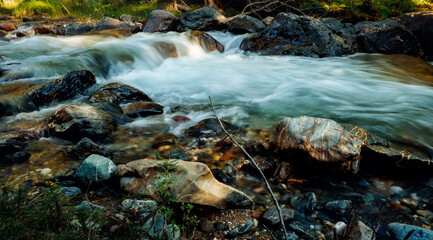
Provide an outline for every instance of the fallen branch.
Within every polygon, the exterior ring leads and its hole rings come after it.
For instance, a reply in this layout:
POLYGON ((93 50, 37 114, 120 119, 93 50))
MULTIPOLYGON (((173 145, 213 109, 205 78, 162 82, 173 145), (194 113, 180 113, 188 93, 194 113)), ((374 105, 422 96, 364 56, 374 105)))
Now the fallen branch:
POLYGON ((234 144, 238 146, 249 159, 256 169, 259 171, 262 178, 265 184, 267 189, 271 196, 274 202, 279 215, 281 225, 283 229, 284 233, 285 239, 288 240, 288 237, 282 214, 282 211, 276 198, 264 174, 259 167, 255 161, 252 157, 228 132, 225 128, 223 124, 217 115, 211 98, 209 95, 209 98, 210 102, 214 115, 221 127, 224 132, 234 144))
POLYGON ((254 2, 249 1, 249 2, 244 8, 242 12, 242 13, 247 15, 249 14, 253 14, 260 15, 257 13, 262 11, 266 12, 271 13, 275 11, 277 9, 281 7, 285 7, 290 9, 296 12, 301 15, 306 15, 303 11, 287 3, 292 1, 284 0, 262 0, 264 1, 254 2), (246 12, 248 8, 251 11, 246 12))

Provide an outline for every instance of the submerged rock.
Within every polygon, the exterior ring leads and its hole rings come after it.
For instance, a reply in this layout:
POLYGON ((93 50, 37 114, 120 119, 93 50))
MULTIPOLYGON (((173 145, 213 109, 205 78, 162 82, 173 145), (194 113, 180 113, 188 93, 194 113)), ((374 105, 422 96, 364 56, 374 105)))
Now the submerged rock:
POLYGON ((426 60, 431 61, 433 60, 433 31, 432 27, 433 21, 433 11, 425 11, 427 12, 408 13, 403 15, 399 17, 400 23, 406 26, 408 31, 412 32, 417 38, 425 55, 426 60))
POLYGON ((123 111, 126 116, 130 118, 134 118, 145 117, 154 115, 158 115, 163 113, 163 106, 160 105, 153 102, 135 102, 133 103, 126 105, 128 106, 123 107, 123 111))
POLYGON ((116 104, 128 103, 141 101, 146 102, 151 102, 152 100, 146 94, 139 90, 133 87, 127 85, 116 83, 112 83, 106 85, 102 87, 96 92, 92 94, 89 100, 91 102, 96 102, 107 101, 116 104))
MULTIPOLYGON (((260 33, 244 39, 241 44, 240 49, 247 51, 256 52, 260 54, 269 55, 294 55, 315 57, 334 56, 339 56, 351 53, 355 50, 351 40, 347 41, 343 35, 336 34, 343 31, 349 34, 350 31, 337 29, 337 31, 328 27, 329 25, 318 19, 306 16, 301 16, 291 13, 279 13, 268 27, 260 33)), ((345 28, 350 28, 350 25, 340 24, 345 28)))
POLYGON ((70 155, 75 156, 81 159, 87 158, 88 157, 93 154, 97 154, 105 157, 109 157, 111 156, 111 152, 103 145, 99 145, 95 143, 90 139, 86 137, 85 137, 79 141, 76 145, 68 149, 67 152, 70 155))
POLYGON ((215 30, 221 30, 225 28, 227 24, 227 18, 221 14, 218 10, 213 7, 207 6, 209 7, 204 7, 193 11, 188 13, 181 17, 180 22, 178 29, 179 31, 194 30, 204 31, 215 30))
POLYGON ((154 44, 155 49, 158 51, 163 58, 175 58, 179 57, 179 55, 176 47, 174 44, 165 42, 158 42, 154 44))
POLYGON ((254 33, 259 32, 265 28, 266 26, 263 22, 256 18, 246 15, 240 15, 231 20, 228 25, 227 31, 237 34, 254 33))
POLYGON ((87 137, 93 140, 102 140, 107 137, 116 129, 117 125, 113 118, 109 114, 91 106, 69 105, 61 108, 48 117, 46 121, 42 124, 40 128, 45 136, 50 137, 56 137, 74 142, 79 142, 82 138, 87 137))
MULTIPOLYGON (((174 180, 170 187, 174 199, 178 201, 211 206, 222 209, 231 208, 243 208, 250 207, 253 203, 251 199, 246 195, 238 190, 217 181, 213 176, 209 168, 204 164, 196 162, 188 162, 179 160, 175 162, 176 168, 171 171, 171 175, 174 180)), ((139 194, 146 192, 156 199, 160 200, 157 193, 158 189, 155 188, 161 180, 157 178, 158 172, 162 172, 162 168, 157 165, 162 161, 148 159, 133 161, 123 165, 119 165, 116 169, 116 175, 121 178, 121 187, 127 191, 139 194)))
POLYGON ((94 74, 89 71, 84 70, 82 71, 76 71, 70 72, 66 74, 62 77, 56 80, 47 83, 40 86, 33 90, 28 93, 30 100, 37 106, 46 105, 54 101, 59 101, 68 99, 78 94, 86 91, 90 87, 96 84, 96 79, 94 74))
MULTIPOLYGON (((198 137, 211 137, 223 133, 223 131, 220 125, 217 120, 218 119, 212 118, 208 118, 210 119, 205 119, 201 121, 196 125, 189 128, 185 133, 187 136, 198 137)), ((222 121, 223 124, 226 130, 230 132, 235 132, 239 130, 240 129, 236 126, 224 121, 222 121)))
POLYGON ((15 131, 13 132, 0 133, 0 165, 7 165, 24 162, 28 160, 31 155, 25 151, 25 147, 27 147, 30 141, 38 139, 40 137, 36 133, 29 131, 15 131))
POLYGON ((77 171, 76 176, 83 184, 87 184, 93 182, 100 183, 109 180, 114 173, 116 166, 113 161, 108 158, 95 154, 93 154, 84 160, 80 166, 77 171))
POLYGON ((406 224, 398 223, 391 223, 389 224, 388 225, 388 230, 391 234, 396 240, 404 240, 408 239, 413 240, 418 240, 433 239, 433 231, 428 229, 416 226, 406 224), (412 232, 409 238, 407 238, 407 237, 411 231, 412 232))
POLYGON ((153 10, 149 15, 145 26, 143 30, 143 32, 147 32, 151 33, 156 32, 165 32, 172 31, 176 30, 179 19, 170 12, 163 10, 153 10))
POLYGON ((199 31, 192 31, 190 34, 191 38, 197 41, 200 46, 207 52, 218 51, 221 53, 224 52, 224 45, 223 45, 211 36, 209 34, 199 31))

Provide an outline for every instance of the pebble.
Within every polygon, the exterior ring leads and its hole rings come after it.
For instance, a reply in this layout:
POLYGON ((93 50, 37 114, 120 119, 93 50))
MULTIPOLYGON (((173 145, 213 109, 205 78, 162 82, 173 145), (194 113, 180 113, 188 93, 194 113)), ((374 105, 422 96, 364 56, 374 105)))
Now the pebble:
POLYGON ((374 195, 370 193, 368 193, 364 195, 363 200, 366 202, 370 202, 374 200, 374 195))
POLYGON ((402 198, 401 201, 402 203, 408 206, 416 207, 417 206, 417 202, 413 201, 415 200, 404 198, 402 198))
POLYGON ((342 235, 344 232, 347 226, 347 224, 342 221, 337 222, 333 227, 333 231, 334 229, 337 234, 338 235, 342 235))
POLYGON ((50 168, 43 168, 45 169, 41 169, 40 173, 45 176, 49 175, 52 171, 50 168))
POLYGON ((404 192, 403 188, 402 188, 399 186, 391 186, 389 190, 389 194, 392 196, 394 196, 402 194, 404 192))
POLYGON ((431 218, 432 216, 432 212, 428 210, 417 210, 416 213, 421 216, 427 218, 431 218))

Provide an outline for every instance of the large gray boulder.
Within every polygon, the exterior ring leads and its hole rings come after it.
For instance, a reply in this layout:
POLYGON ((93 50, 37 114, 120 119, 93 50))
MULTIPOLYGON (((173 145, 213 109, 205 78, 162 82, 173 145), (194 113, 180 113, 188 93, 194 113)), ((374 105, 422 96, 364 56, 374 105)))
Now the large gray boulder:
POLYGON ((395 239, 400 240, 410 239, 411 240, 420 240, 433 239, 433 231, 428 229, 416 226, 406 224, 398 223, 390 223, 388 226, 388 230, 389 232, 395 239), (409 238, 406 238, 410 232, 412 232, 413 231, 409 238))
POLYGON ((80 166, 77 171, 76 176, 82 183, 87 184, 91 182, 100 183, 109 180, 114 173, 116 166, 113 161, 108 158, 99 155, 93 154, 84 160, 80 166))
POLYGON ((143 32, 150 32, 148 33, 157 32, 165 32, 172 31, 176 30, 176 29, 179 19, 170 12, 163 10, 153 10, 150 14, 147 20, 145 27, 144 26, 143 32))
MULTIPOLYGON (((210 206, 222 209, 233 208, 243 208, 250 207, 253 203, 251 199, 245 194, 240 191, 222 183, 217 181, 208 167, 202 163, 196 162, 188 162, 180 160, 175 162, 176 167, 171 172, 171 176, 173 183, 168 187, 171 191, 171 197, 178 201, 210 206)), ((163 161, 148 159, 141 159, 117 166, 116 171, 116 175, 120 178, 121 186, 124 190, 138 194, 147 193, 157 200, 161 200, 157 187, 162 180, 161 178, 157 178, 159 172, 163 172, 162 168, 158 165, 163 161)))
POLYGON ((256 18, 246 15, 240 15, 229 21, 227 31, 237 34, 254 33, 256 33, 264 29, 266 26, 263 22, 256 18))
POLYGON ((227 20, 225 16, 221 14, 218 10, 213 7, 207 6, 209 7, 204 7, 193 11, 188 13, 181 17, 180 22, 178 29, 179 31, 194 30, 204 31, 215 30, 221 30, 226 28, 227 24, 227 20))
POLYGON ((428 11, 424 12, 408 13, 399 17, 400 23, 406 26, 407 30, 413 33, 417 38, 425 55, 426 60, 431 61, 433 60, 433 27, 432 29, 433 21, 433 11, 428 11))
MULTIPOLYGON (((330 23, 327 24, 318 19, 306 16, 301 16, 291 13, 279 13, 268 27, 260 33, 244 39, 241 44, 241 49, 247 51, 255 52, 266 55, 294 55, 315 57, 338 56, 354 52, 353 40, 346 40, 347 36, 345 37, 337 32, 344 32, 351 35, 351 31, 342 29, 334 29, 338 24, 332 23, 333 28, 330 28, 330 23)), ((340 24, 345 28, 351 28, 351 25, 340 24)))

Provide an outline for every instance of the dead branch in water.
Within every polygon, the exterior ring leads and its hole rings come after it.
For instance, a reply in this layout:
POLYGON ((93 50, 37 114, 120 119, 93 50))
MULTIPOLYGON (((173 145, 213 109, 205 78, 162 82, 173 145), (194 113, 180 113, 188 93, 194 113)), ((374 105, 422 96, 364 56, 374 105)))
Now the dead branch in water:
POLYGON ((258 16, 261 16, 257 13, 260 12, 264 12, 271 13, 278 9, 278 8, 285 7, 290 9, 301 15, 306 15, 303 11, 289 4, 290 0, 264 0, 256 2, 251 2, 251 0, 248 0, 249 3, 245 6, 242 12, 242 14, 251 15, 249 14, 254 14, 258 16))
POLYGON ((267 189, 271 196, 274 202, 279 215, 281 225, 283 229, 284 233, 285 239, 288 240, 287 231, 284 222, 282 214, 282 211, 276 198, 264 174, 259 167, 253 158, 228 132, 225 128, 223 124, 217 115, 211 98, 209 95, 209 98, 210 102, 214 115, 221 127, 224 132, 234 144, 238 146, 249 159, 254 166, 259 172, 265 184, 267 189))

